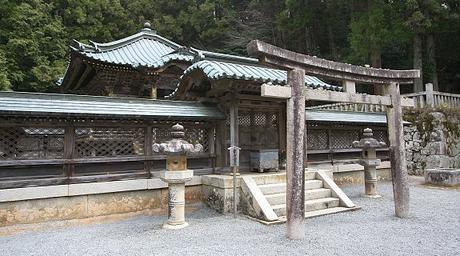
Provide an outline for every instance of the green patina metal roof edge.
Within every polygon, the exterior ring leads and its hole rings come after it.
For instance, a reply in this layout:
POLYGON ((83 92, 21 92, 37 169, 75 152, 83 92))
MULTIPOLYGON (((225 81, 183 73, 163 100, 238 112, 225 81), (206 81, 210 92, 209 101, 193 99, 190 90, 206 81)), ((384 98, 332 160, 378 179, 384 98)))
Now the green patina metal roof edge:
POLYGON ((81 52, 86 52, 95 53, 107 51, 112 51, 130 44, 140 39, 146 38, 151 39, 155 39, 166 44, 167 44, 173 48, 178 49, 183 46, 172 41, 157 34, 156 31, 144 28, 139 32, 130 36, 106 43, 98 43, 90 40, 90 44, 82 43, 76 40, 72 41, 71 49, 81 52))
MULTIPOLYGON (((309 121, 322 122, 345 123, 364 124, 368 124, 387 125, 387 119, 385 113, 365 112, 342 111, 320 110, 310 110, 306 109, 306 120, 309 121)), ((411 124, 408 122, 404 121, 404 124, 411 124)))
POLYGON ((189 102, 185 101, 155 100, 132 98, 127 98, 96 96, 61 94, 37 93, 15 92, 0 92, 0 114, 5 115, 29 115, 33 114, 42 116, 77 117, 87 117, 89 116, 115 118, 131 118, 173 120, 202 120, 225 119, 225 114, 218 109, 216 104, 210 103, 189 102))
MULTIPOLYGON (((274 83, 284 85, 287 83, 287 71, 275 69, 260 65, 253 64, 249 65, 244 63, 206 60, 202 60, 193 64, 185 70, 181 78, 181 79, 196 70, 201 70, 209 80, 214 80, 226 78, 251 81, 255 81, 267 83, 274 83), (242 68, 247 70, 249 74, 245 74, 241 70, 242 68)), ((316 89, 316 88, 320 88, 337 91, 341 91, 342 87, 332 85, 328 84, 313 76, 305 75, 305 84, 316 89)))

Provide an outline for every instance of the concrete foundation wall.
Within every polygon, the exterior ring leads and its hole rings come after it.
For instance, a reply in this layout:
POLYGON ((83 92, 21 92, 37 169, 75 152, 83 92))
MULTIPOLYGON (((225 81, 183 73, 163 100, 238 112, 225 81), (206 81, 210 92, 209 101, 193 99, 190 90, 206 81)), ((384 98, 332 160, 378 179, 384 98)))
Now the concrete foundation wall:
MULTIPOLYGON (((364 184, 364 167, 358 164, 344 164, 332 165, 328 164, 324 165, 311 166, 314 170, 315 168, 325 170, 333 170, 333 179, 337 185, 352 184, 364 184)), ((389 161, 382 161, 381 165, 377 166, 377 175, 378 181, 389 181, 392 179, 391 174, 391 167, 389 161)))
MULTIPOLYGON (((145 180, 137 180, 52 186, 0 190, 0 226, 61 220, 66 220, 142 211, 147 210, 162 209, 166 211, 168 194, 167 184, 158 179, 149 179, 145 180)), ((187 183, 186 192, 186 203, 203 202, 220 213, 231 213, 233 209, 233 180, 231 175, 206 175, 202 176, 195 176, 192 181, 187 183)), ((362 166, 356 165, 330 166, 334 171, 333 177, 337 184, 358 183, 364 183, 364 175, 362 166)), ((392 180, 388 162, 383 162, 377 171, 379 180, 392 180)), ((238 211, 242 206, 240 200, 241 189, 240 184, 242 178, 238 176, 236 185, 237 191, 237 201, 238 211)), ((284 176, 278 175, 264 177, 272 182, 276 179, 280 179, 284 176)), ((329 170, 325 166, 317 169, 329 170)))
MULTIPOLYGON (((64 220, 84 218, 115 214, 157 209, 167 209, 168 188, 159 188, 150 190, 131 191, 75 196, 49 198, 4 202, 0 203, 0 226, 60 220, 64 220)), ((203 200, 202 185, 186 186, 186 199, 187 203, 200 202, 203 200)))

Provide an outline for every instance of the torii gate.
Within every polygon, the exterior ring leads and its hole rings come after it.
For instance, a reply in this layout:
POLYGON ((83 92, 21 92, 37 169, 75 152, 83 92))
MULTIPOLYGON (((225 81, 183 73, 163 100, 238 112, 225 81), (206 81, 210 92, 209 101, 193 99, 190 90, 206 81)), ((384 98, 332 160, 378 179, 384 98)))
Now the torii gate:
POLYGON ((286 200, 287 212, 287 237, 291 239, 302 239, 305 235, 304 225, 305 209, 305 193, 304 195, 306 156, 305 107, 306 100, 354 103, 375 104, 387 106, 387 120, 390 145, 390 156, 395 207, 395 216, 402 218, 409 217, 409 187, 404 145, 403 132, 402 106, 414 106, 413 100, 400 97, 399 83, 413 83, 413 79, 420 77, 420 70, 392 70, 362 67, 323 59, 293 52, 254 39, 247 46, 247 50, 250 55, 258 58, 260 62, 283 69, 288 70, 288 87, 274 86, 264 84, 261 89, 261 95, 265 97, 283 98, 287 99, 287 165, 286 169, 287 175, 287 196, 286 200), (345 92, 338 92, 309 89, 304 86, 305 73, 332 80, 341 81, 345 92), (380 95, 356 94, 355 87, 355 82, 367 84, 373 84, 375 89, 380 95))

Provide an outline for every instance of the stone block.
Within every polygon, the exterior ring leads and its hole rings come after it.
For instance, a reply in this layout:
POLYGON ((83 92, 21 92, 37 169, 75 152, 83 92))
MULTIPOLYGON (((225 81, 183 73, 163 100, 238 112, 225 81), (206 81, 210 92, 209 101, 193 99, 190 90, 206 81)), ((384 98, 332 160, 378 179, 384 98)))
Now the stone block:
POLYGON ((87 203, 87 216, 97 216, 113 214, 117 213, 121 213, 134 212, 149 209, 161 208, 165 206, 161 199, 161 190, 147 190, 143 191, 130 192, 116 193, 94 195, 88 196, 87 203))
POLYGON ((87 209, 87 196, 78 196, 76 197, 64 197, 21 201, 15 202, 8 202, 0 203, 0 226, 3 226, 22 223, 32 223, 56 220, 66 220, 86 217, 87 209))
POLYGON ((444 168, 448 168, 450 165, 450 159, 448 156, 440 155, 428 155, 426 158, 426 169, 444 168))
POLYGON ((8 202, 26 200, 46 198, 62 197, 68 195, 68 185, 58 185, 56 186, 30 187, 23 188, 5 189, 1 190, 0 195, 0 202, 8 202))
POLYGON ((427 169, 425 172, 425 182, 430 184, 446 186, 456 186, 460 185, 460 169, 427 169))
MULTIPOLYGON (((233 212, 233 189, 228 189, 207 185, 203 185, 202 189, 203 193, 203 197, 206 204, 211 208, 221 213, 229 213, 233 212)), ((240 189, 237 189, 237 205, 239 205, 240 189)))
POLYGON ((70 184, 68 188, 69 190, 69 196, 84 195, 95 194, 110 193, 127 191, 146 190, 147 186, 148 179, 138 179, 136 180, 113 181, 109 182, 86 183, 76 184, 70 184))

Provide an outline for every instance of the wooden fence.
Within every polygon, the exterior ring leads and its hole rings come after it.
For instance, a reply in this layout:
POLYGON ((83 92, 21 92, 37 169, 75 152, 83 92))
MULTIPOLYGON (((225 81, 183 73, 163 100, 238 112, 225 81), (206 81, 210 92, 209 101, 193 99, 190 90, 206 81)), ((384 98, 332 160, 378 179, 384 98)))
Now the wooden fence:
POLYGON ((460 107, 460 94, 456 94, 440 92, 433 90, 433 85, 429 83, 425 86, 425 91, 421 92, 406 94, 402 95, 405 97, 414 98, 415 106, 420 108, 429 107, 449 107, 456 108, 460 107))
MULTIPOLYGON (((163 142, 170 139, 170 129, 175 121, 137 120, 117 120, 90 118, 75 118, 59 117, 53 118, 26 116, 0 116, 0 189, 29 186, 52 185, 143 178, 148 178, 157 175, 159 170, 165 169, 165 156, 151 151, 152 144, 163 142)), ((199 143, 204 146, 204 152, 189 156, 189 166, 196 170, 197 174, 213 172, 215 154, 214 149, 214 126, 213 122, 179 121, 185 126, 186 140, 194 144, 199 143)))
MULTIPOLYGON (((415 106, 416 108, 435 107, 439 107, 460 108, 460 94, 456 94, 440 92, 433 90, 433 85, 429 83, 426 86, 426 91, 414 93, 404 94, 400 95, 403 97, 410 98, 414 99, 415 106)), ((315 110, 324 110, 341 111, 364 112, 386 112, 386 106, 380 105, 365 104, 353 103, 335 103, 309 107, 306 109, 315 110)))

